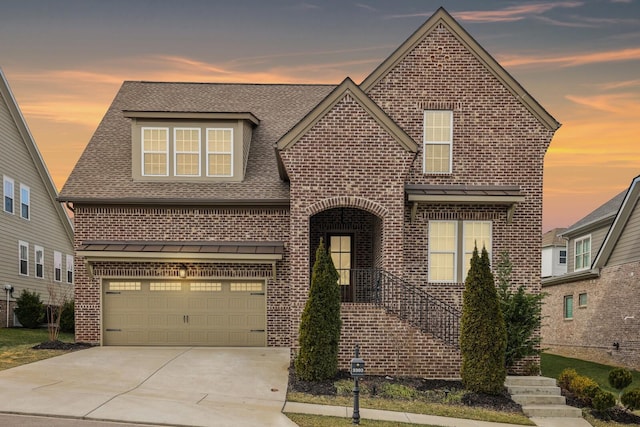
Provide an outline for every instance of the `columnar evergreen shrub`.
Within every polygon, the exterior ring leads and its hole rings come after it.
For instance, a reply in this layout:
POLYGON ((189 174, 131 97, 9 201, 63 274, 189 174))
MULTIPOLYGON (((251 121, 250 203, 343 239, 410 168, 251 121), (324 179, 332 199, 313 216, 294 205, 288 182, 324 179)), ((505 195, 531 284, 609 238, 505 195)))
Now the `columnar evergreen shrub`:
POLYGON ((60 330, 64 332, 74 332, 75 328, 75 317, 74 300, 67 300, 63 306, 61 315, 60 320, 60 330))
POLYGON ((524 286, 520 286, 515 292, 511 289, 511 273, 513 267, 507 252, 501 252, 497 270, 498 295, 507 333, 507 341, 505 361, 507 368, 511 367, 519 360, 527 356, 532 356, 541 354, 540 345, 541 339, 540 335, 535 333, 541 327, 542 319, 542 304, 545 294, 534 294, 526 292, 524 286))
POLYGON ((640 388, 635 388, 622 394, 621 399, 622 404, 629 410, 636 410, 640 409, 640 388))
POLYGON ((34 329, 39 327, 44 320, 45 312, 44 306, 38 293, 24 289, 16 300, 16 307, 14 311, 20 323, 26 328, 34 329))
POLYGON ((463 311, 461 320, 460 339, 462 358, 461 376, 465 388, 471 391, 489 394, 500 394, 503 390, 506 377, 505 359, 506 341, 506 331, 487 251, 484 247, 480 257, 476 246, 473 252, 470 269, 465 282, 465 289, 463 295, 463 311))
POLYGON ((295 370, 298 377, 304 380, 315 381, 332 378, 336 375, 338 363, 338 349, 341 325, 340 310, 341 299, 338 281, 339 276, 327 251, 322 240, 316 252, 316 258, 313 268, 310 292, 302 316, 299 331, 299 339, 300 349, 295 361, 295 370))

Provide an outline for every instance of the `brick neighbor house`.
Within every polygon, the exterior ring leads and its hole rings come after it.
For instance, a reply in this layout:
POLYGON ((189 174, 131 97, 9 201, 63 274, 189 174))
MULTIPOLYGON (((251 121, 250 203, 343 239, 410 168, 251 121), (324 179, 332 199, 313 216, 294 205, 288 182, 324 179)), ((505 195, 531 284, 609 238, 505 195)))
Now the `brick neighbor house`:
POLYGON ((640 177, 635 177, 628 189, 620 193, 564 231, 562 235, 568 239, 568 274, 542 280, 543 289, 547 295, 543 308, 544 324, 542 328, 543 346, 556 353, 609 364, 626 366, 636 369, 640 368, 640 298, 639 294, 640 274, 640 209, 637 204, 640 194, 640 177))
POLYGON ((357 342, 370 372, 446 377, 459 377, 458 326, 465 275, 474 242, 486 246, 494 261, 501 251, 509 251, 514 264, 514 284, 539 292, 543 159, 558 124, 445 10, 441 8, 359 85, 348 78, 338 85, 225 84, 124 82, 59 197, 75 207, 76 291, 76 340, 105 345, 283 346, 296 351, 299 321, 308 293, 314 252, 323 237, 340 274, 343 324, 339 359, 344 368, 357 342))

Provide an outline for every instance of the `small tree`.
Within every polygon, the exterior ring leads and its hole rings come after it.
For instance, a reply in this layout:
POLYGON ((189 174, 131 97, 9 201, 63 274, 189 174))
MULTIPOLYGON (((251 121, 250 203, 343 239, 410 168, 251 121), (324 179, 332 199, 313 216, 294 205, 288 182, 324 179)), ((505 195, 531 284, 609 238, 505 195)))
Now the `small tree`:
POLYGON ((498 294, 503 317, 506 325, 507 341, 505 361, 507 368, 511 367, 519 360, 527 356, 539 355, 541 351, 540 347, 541 337, 534 333, 540 329, 542 321, 542 304, 545 294, 540 293, 534 294, 526 292, 524 286, 519 286, 515 293, 511 288, 511 275, 513 267, 507 252, 501 252, 497 270, 498 294))
POLYGON ((48 297, 49 299, 46 307, 48 335, 49 341, 58 341, 60 329, 60 322, 63 309, 68 299, 69 289, 64 285, 60 283, 55 283, 50 279, 47 285, 48 297))
POLYGON ((38 293, 24 289, 16 300, 16 307, 14 311, 20 323, 23 327, 33 329, 38 328, 44 319, 44 306, 38 293))
POLYGON ((341 325, 340 310, 341 299, 338 281, 339 275, 321 239, 317 252, 313 268, 310 292, 303 312, 299 329, 299 337, 300 349, 295 362, 295 370, 298 377, 304 380, 314 381, 332 378, 336 375, 338 363, 338 349, 341 325))
POLYGON ((475 246, 471 261, 471 267, 467 276, 463 298, 463 311, 461 320, 460 341, 462 357, 462 365, 461 374, 464 387, 471 391, 492 394, 500 394, 503 390, 506 377, 505 360, 506 338, 506 330, 499 304, 493 276, 487 251, 484 247, 480 257, 475 246))

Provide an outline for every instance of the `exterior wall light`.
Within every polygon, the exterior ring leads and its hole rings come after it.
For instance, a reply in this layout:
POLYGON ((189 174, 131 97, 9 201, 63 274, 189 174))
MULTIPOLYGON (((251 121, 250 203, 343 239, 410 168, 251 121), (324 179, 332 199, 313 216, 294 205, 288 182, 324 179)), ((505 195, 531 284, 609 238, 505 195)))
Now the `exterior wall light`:
POLYGON ((179 277, 184 279, 185 278, 187 277, 187 269, 185 265, 184 264, 180 266, 178 273, 179 273, 179 277))

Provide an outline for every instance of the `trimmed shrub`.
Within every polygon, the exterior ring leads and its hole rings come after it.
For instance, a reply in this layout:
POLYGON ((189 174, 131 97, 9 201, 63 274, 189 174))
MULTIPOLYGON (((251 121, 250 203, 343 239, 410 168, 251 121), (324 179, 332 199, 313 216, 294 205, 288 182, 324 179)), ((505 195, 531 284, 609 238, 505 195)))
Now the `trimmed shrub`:
POLYGON ((296 374, 300 379, 308 381, 318 381, 332 378, 336 375, 338 366, 338 349, 341 326, 340 309, 341 299, 338 281, 339 276, 327 251, 322 240, 317 250, 312 273, 310 292, 301 319, 299 330, 299 339, 300 349, 294 363, 296 374))
POLYGON ((471 267, 467 276, 463 297, 463 310, 460 331, 460 343, 462 358, 461 377, 465 388, 470 391, 495 395, 503 392, 506 376, 505 358, 506 342, 506 329, 499 302, 487 250, 483 247, 481 257, 475 246, 471 261, 471 267))
POLYGON ((34 329, 39 327, 43 322, 45 315, 44 305, 42 302, 38 293, 29 291, 24 289, 16 301, 17 306, 14 311, 20 323, 26 328, 34 329))
POLYGON ((64 332, 75 332, 75 317, 74 300, 69 300, 64 303, 60 319, 60 330, 64 332))
POLYGON ((570 390, 570 386, 571 382, 574 378, 578 376, 577 372, 573 369, 571 368, 567 368, 562 371, 561 372, 558 377, 558 385, 562 388, 568 390, 570 390))
POLYGON ((610 386, 620 391, 630 385, 633 379, 630 371, 624 368, 615 368, 609 372, 608 379, 610 386))
POLYGON ((585 376, 578 375, 572 379, 570 383, 569 390, 575 394, 579 397, 586 398, 592 398, 591 394, 592 395, 596 395, 599 388, 598 384, 590 378, 585 376))
POLYGON ((636 388, 622 394, 621 399, 622 404, 629 410, 636 410, 640 409, 640 388, 636 388))
POLYGON ((604 412, 616 405, 616 398, 611 392, 600 390, 595 396, 592 400, 593 405, 596 410, 600 412, 604 412))

